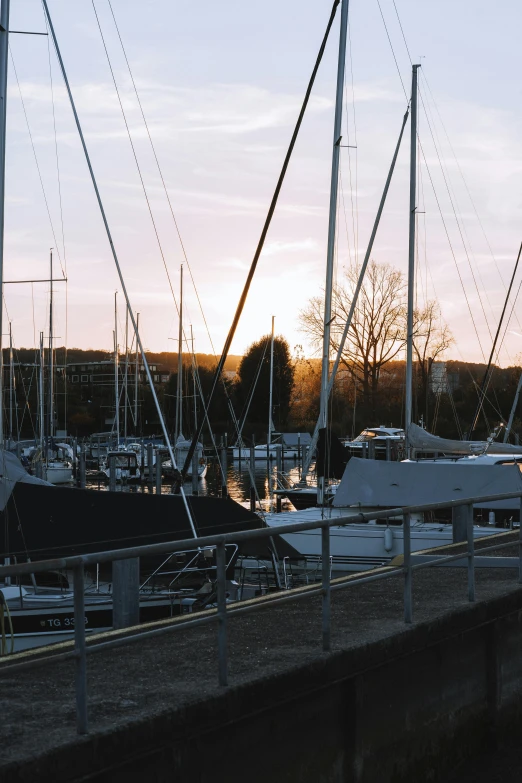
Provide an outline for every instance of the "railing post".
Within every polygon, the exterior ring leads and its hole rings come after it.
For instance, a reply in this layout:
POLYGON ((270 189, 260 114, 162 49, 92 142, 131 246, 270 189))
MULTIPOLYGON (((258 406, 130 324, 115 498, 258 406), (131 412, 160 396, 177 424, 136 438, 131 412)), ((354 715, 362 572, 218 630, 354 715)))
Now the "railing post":
POLYGON ((216 548, 217 584, 217 602, 218 624, 218 656, 219 684, 222 686, 228 686, 228 680, 227 646, 226 609, 226 552, 224 543, 219 543, 216 548))
POLYGON ((86 654, 85 631, 84 581, 84 571, 83 566, 75 566, 73 579, 74 599, 74 635, 75 645, 74 649, 75 659, 75 680, 76 700, 77 734, 88 734, 87 697, 86 654))
POLYGON ((519 583, 522 584, 522 495, 520 498, 519 527, 519 583))
POLYGON ((404 574, 404 621, 408 624, 412 624, 412 581, 411 558, 410 516, 411 515, 405 512, 403 526, 403 538, 404 560, 403 570, 404 574))
POLYGON ((467 517, 466 522, 467 540, 468 562, 468 599, 471 603, 475 601, 475 576, 474 545, 473 522, 473 504, 467 504, 466 507, 467 517))
POLYGON ((331 598, 330 575, 330 527, 324 524, 321 529, 322 533, 321 537, 322 541, 321 555, 322 561, 322 629, 323 651, 329 652, 331 648, 331 598))

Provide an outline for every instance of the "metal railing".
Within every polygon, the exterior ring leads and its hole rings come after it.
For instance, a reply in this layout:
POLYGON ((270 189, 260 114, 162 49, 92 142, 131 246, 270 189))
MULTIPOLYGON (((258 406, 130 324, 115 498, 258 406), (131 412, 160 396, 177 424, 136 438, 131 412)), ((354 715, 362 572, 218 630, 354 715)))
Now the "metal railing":
MULTIPOLYGON (((75 658, 76 721, 78 734, 88 733, 86 663, 87 655, 163 634, 178 629, 184 629, 218 621, 218 679, 221 686, 228 686, 227 622, 230 617, 290 601, 317 595, 322 597, 322 649, 328 653, 331 648, 331 593, 354 585, 388 578, 402 572, 404 581, 403 598, 405 623, 410 624, 413 618, 412 601, 412 573, 417 569, 467 558, 468 582, 468 601, 475 601, 475 552, 473 530, 473 504, 519 498, 522 518, 522 492, 493 495, 361 513, 343 517, 296 523, 163 543, 132 547, 90 554, 0 566, 0 579, 63 569, 73 570, 74 612, 74 647, 66 651, 13 663, 6 657, 0 666, 0 675, 44 664, 75 658), (188 619, 184 616, 148 630, 131 629, 124 635, 116 635, 106 640, 87 643, 85 627, 85 601, 84 570, 86 566, 145 556, 177 552, 196 548, 216 547, 217 608, 203 611, 188 619), (226 579, 226 545, 321 528, 321 582, 287 592, 272 594, 227 608, 226 579), (331 579, 330 528, 375 520, 383 520, 403 516, 403 539, 404 553, 402 566, 392 566, 369 575, 331 579), (460 542, 467 545, 467 552, 437 557, 427 562, 412 563, 411 542, 411 514, 458 507, 467 506, 466 541, 460 542)), ((522 584, 522 523, 518 540, 518 581, 522 584)), ((479 548, 480 553, 512 547, 515 542, 510 541, 479 548)))

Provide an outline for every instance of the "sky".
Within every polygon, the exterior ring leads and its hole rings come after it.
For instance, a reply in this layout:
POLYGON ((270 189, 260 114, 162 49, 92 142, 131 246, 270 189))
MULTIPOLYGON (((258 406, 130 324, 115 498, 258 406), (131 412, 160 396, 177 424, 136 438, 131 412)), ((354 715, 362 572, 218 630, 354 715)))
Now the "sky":
MULTIPOLYGON (((436 298, 456 340, 447 358, 481 361, 488 357, 521 240, 522 110, 518 32, 522 23, 522 6, 513 0, 492 3, 479 0, 380 0, 393 51, 376 0, 351 0, 342 141, 358 148, 342 148, 336 255, 336 276, 364 255, 403 117, 411 82, 411 65, 396 14, 396 6, 412 60, 421 63, 419 123, 418 218, 416 296, 419 303, 436 298)), ((198 352, 220 353, 240 295, 330 13, 330 0, 264 0, 263 4, 177 0, 112 0, 112 6, 142 104, 190 268, 185 264, 184 327, 198 352)), ((55 284, 56 345, 113 349, 114 293, 118 291, 118 342, 123 346, 124 299, 52 45, 47 36, 11 35, 7 109, 6 193, 4 280, 48 279, 51 246, 55 278, 67 273, 68 283, 55 284)), ((49 0, 49 7, 133 310, 140 313, 140 332, 147 349, 177 350, 177 313, 165 267, 177 299, 184 258, 107 0, 94 1, 154 220, 153 224, 115 89, 91 0, 49 0)), ((338 13, 231 353, 242 354, 252 342, 269 331, 273 314, 277 333, 314 355, 299 329, 299 311, 324 289, 339 17, 338 13)), ((406 271, 408 249, 409 139, 408 128, 371 258, 406 271)), ((47 335, 49 285, 5 285, 5 304, 16 347, 36 345, 41 330, 47 335)), ((520 308, 514 296, 507 308, 507 328, 497 360, 509 366, 522 351, 520 308)), ((11 30, 46 31, 43 10, 38 0, 11 0, 11 30)), ((521 269, 515 278, 514 293, 522 280, 521 269)))

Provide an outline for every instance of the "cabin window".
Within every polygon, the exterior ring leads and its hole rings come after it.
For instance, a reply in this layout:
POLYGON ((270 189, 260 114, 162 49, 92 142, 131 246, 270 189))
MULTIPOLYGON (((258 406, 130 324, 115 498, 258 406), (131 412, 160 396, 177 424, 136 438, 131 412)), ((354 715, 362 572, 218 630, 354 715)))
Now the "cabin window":
POLYGON ((152 377, 154 377, 154 382, 157 383, 159 382, 159 375, 156 374, 152 377))
POLYGON ((77 383, 79 379, 79 376, 77 375, 73 375, 72 377, 72 381, 73 383, 77 383))
POLYGON ((89 380, 89 376, 87 375, 81 375, 81 382, 83 383, 87 383, 89 380))

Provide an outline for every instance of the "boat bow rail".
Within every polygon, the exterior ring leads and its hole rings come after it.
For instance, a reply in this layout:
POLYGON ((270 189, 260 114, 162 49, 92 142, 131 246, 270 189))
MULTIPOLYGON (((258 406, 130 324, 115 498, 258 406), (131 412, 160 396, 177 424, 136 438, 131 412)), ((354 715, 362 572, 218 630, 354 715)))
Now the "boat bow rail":
MULTIPOLYGON (((322 613, 322 646, 325 653, 331 650, 331 624, 330 601, 332 591, 348 588, 352 585, 403 575, 404 581, 403 607, 405 624, 412 623, 412 574, 416 569, 466 560, 468 576, 467 592, 469 602, 475 601, 475 546, 472 509, 474 504, 518 498, 522 506, 522 491, 476 497, 360 513, 355 516, 344 517, 277 526, 277 534, 321 529, 321 582, 282 593, 273 594, 227 607, 226 546, 250 539, 269 538, 276 532, 267 527, 244 531, 140 546, 36 562, 0 566, 0 579, 63 569, 73 570, 74 620, 74 647, 65 643, 56 654, 23 655, 5 659, 0 666, 0 675, 58 660, 75 658, 75 672, 77 729, 79 734, 88 734, 86 661, 88 654, 120 646, 175 630, 216 622, 218 626, 218 668, 220 686, 228 686, 227 619, 244 612, 260 610, 269 605, 321 595, 322 613), (181 617, 157 623, 105 634, 101 641, 93 635, 86 641, 84 592, 84 567, 98 563, 122 561, 137 557, 179 552, 183 550, 210 547, 216 548, 217 606, 190 618, 181 617), (404 518, 404 554, 401 561, 362 576, 354 575, 332 580, 330 564, 330 528, 345 524, 384 520, 400 516, 404 518), (412 557, 410 535, 412 513, 466 507, 466 540, 445 548, 442 556, 424 552, 421 558, 412 557), (454 553, 455 545, 460 551, 454 553)), ((517 538, 513 531, 500 533, 492 545, 492 538, 476 540, 490 544, 479 548, 480 554, 513 546, 518 542, 517 579, 522 584, 522 524, 517 538)))

